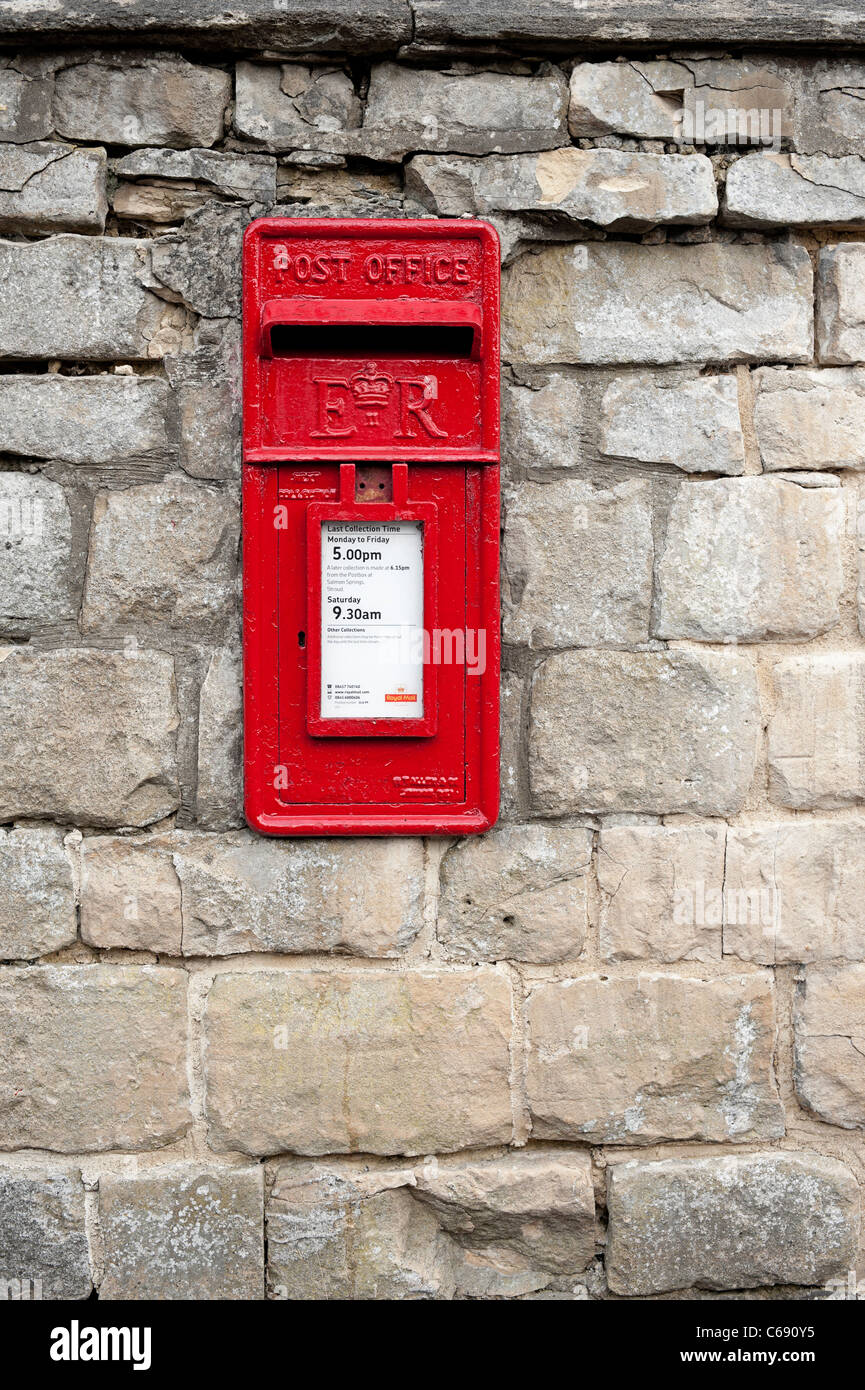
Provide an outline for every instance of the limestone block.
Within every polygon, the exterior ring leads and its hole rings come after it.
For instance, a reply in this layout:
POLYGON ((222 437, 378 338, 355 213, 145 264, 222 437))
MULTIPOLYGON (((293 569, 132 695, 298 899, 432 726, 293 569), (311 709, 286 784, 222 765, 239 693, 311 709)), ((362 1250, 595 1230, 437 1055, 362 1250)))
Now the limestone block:
POLYGON ((58 950, 74 941, 77 935, 75 887, 70 856, 64 846, 62 833, 53 829, 29 828, 0 829, 0 960, 27 960, 58 950))
POLYGON ((437 934, 451 957, 470 960, 511 959, 536 962, 547 962, 576 957, 582 952, 587 925, 586 876, 591 856, 592 831, 562 826, 504 825, 481 837, 466 838, 447 851, 442 864, 437 934))
POLYGON ((32 144, 0 144, 0 232, 33 235, 41 235, 52 232, 103 232, 107 211, 106 181, 107 163, 103 149, 79 149, 56 142, 37 142, 32 144))
POLYGON ((114 145, 162 145, 182 147, 211 146, 223 136, 224 112, 231 98, 231 75, 216 68, 191 64, 176 55, 105 53, 94 59, 68 65, 57 74, 54 98, 54 121, 59 134, 78 141, 103 142, 114 145))
POLYGON ((237 501, 231 491, 185 478, 183 474, 169 474, 162 480, 121 490, 99 492, 94 503, 89 558, 81 622, 86 633, 107 629, 133 621, 217 627, 224 626, 236 602, 238 548, 240 525, 237 501))
POLYGON ((27 1301, 88 1299, 92 1288, 87 1238, 85 1229, 84 1190, 79 1172, 39 1172, 0 1167, 0 1286, 3 1299, 22 1299, 27 1301))
POLYGON ((865 1128, 865 986, 865 964, 808 965, 797 993, 794 1009, 795 1052, 794 1063, 794 1081, 800 1103, 824 1122, 846 1129, 865 1128))
POLYGON ((773 675, 777 703, 768 725, 769 791, 771 801, 796 809, 830 809, 865 801, 865 745, 860 712, 865 694, 865 664, 861 655, 854 652, 821 652, 811 656, 789 658, 775 664, 773 675))
POLYGON ((646 959, 667 962, 692 959, 707 962, 720 961, 725 843, 724 828, 713 824, 693 825, 604 825, 599 838, 597 873, 601 894, 600 939, 601 956, 610 960, 646 959))
POLYGON ((386 1154, 443 1152, 510 1141, 512 1124, 509 1088, 510 986, 496 970, 405 972, 338 970, 259 971, 217 975, 208 998, 206 1021, 207 1112, 212 1147, 262 1155, 287 1151, 309 1154, 360 1152, 386 1154))
POLYGON ((36 1149, 76 1153, 109 1150, 153 1150, 182 1138, 191 1123, 186 1066, 186 972, 175 969, 145 966, 83 965, 0 968, 0 1015, 5 1042, 0 1061, 3 1092, 9 1099, 0 1118, 0 1149, 36 1149))
POLYGON ((701 815, 728 815, 741 808, 753 776, 760 714, 755 675, 747 658, 741 654, 678 651, 634 653, 583 651, 558 653, 546 658, 536 673, 532 687, 529 756, 532 803, 541 815, 558 815, 580 812, 690 813, 701 815))
POLYGON ((104 1174, 99 1182, 99 1218, 104 1268, 99 1297, 112 1300, 251 1300, 264 1298, 263 1201, 262 1171, 259 1167, 210 1169, 199 1164, 174 1164, 134 1175, 104 1174))
POLYGON ((74 621, 78 613, 77 576, 72 559, 72 527, 70 510, 62 486, 38 474, 3 472, 0 476, 0 632, 15 636, 24 636, 42 627, 64 621, 74 621))
POLYGON ((641 373, 614 378, 604 393, 601 409, 600 451, 603 455, 641 462, 669 464, 689 473, 709 472, 736 475, 744 473, 744 445, 735 378, 731 374, 683 379, 679 377, 661 378, 641 373))
POLYGON ((865 959, 865 922, 861 911, 865 895, 865 867, 860 850, 865 840, 865 823, 861 820, 801 819, 728 828, 725 874, 724 953, 768 965, 813 961, 865 959))
POLYGON ((35 650, 19 646, 0 648, 0 818, 41 817, 96 826, 146 825, 170 815, 179 804, 175 737, 179 721, 173 659, 165 653, 131 648, 121 653, 94 649, 35 650))
POLYGON ((610 1288, 618 1294, 644 1296, 680 1288, 747 1289, 773 1285, 825 1285, 829 1277, 843 1275, 854 1265, 859 1223, 858 1187, 851 1171, 837 1160, 814 1153, 782 1153, 777 1151, 743 1156, 701 1157, 618 1164, 609 1169, 610 1228, 606 1265, 610 1288))
POLYGON ((782 479, 748 477, 681 484, 669 514, 664 548, 657 567, 659 596, 654 634, 661 638, 719 642, 809 639, 832 628, 839 620, 843 585, 842 546, 846 522, 844 499, 839 489, 806 488, 782 479))
POLYGON ((646 480, 628 480, 603 490, 579 479, 565 479, 547 483, 523 482, 507 499, 503 551, 504 587, 503 633, 506 641, 538 649, 561 646, 629 645, 647 641, 652 597, 652 488, 646 480))
POLYGON ((705 244, 652 246, 611 242, 553 246, 522 256, 503 273, 503 356, 507 362, 592 364, 757 361, 807 362, 812 352, 811 263, 803 247, 777 242, 761 245, 705 244))
POLYGON ((740 1142, 776 1138, 784 1133, 784 1114, 773 1077, 774 1012, 771 980, 758 974, 710 979, 645 973, 634 978, 590 976, 535 984, 527 999, 528 1048, 527 1091, 535 1138, 606 1144, 649 1144, 677 1140, 740 1142))

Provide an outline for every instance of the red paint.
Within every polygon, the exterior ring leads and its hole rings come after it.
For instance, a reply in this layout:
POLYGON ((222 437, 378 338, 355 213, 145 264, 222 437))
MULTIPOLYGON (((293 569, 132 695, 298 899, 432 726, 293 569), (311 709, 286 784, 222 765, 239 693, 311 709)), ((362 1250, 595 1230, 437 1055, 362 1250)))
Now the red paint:
MULTIPOLYGON (((499 254, 495 231, 481 222, 261 219, 247 228, 244 252, 244 660, 246 816, 252 826, 269 834, 454 834, 486 830, 498 814, 499 696, 499 254), (486 632, 486 669, 480 675, 464 663, 426 663, 423 670, 423 713, 414 718, 328 718, 321 714, 321 525, 330 521, 418 522, 422 527, 424 628, 431 632, 486 632), (360 483, 372 473, 389 481, 368 486, 388 501, 367 501, 360 483)), ((413 697, 396 692, 383 698, 407 709, 413 697)))

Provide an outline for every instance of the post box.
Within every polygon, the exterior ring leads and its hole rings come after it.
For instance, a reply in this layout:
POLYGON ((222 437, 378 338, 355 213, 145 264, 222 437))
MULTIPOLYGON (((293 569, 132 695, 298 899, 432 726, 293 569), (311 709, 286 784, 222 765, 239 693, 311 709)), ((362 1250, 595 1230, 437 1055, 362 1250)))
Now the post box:
POLYGON ((243 595, 244 600, 245 805, 249 824, 268 834, 463 834, 488 829, 498 813, 499 711, 499 250, 493 228, 473 220, 362 221, 264 218, 248 226, 244 247, 243 595))

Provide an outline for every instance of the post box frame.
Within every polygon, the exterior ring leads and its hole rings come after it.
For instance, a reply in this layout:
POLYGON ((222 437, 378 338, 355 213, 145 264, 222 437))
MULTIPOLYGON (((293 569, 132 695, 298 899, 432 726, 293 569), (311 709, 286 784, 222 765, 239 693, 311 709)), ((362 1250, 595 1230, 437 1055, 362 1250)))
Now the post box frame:
MULTIPOLYGON (((494 823, 498 813, 499 749, 499 502, 498 240, 491 226, 471 220, 264 219, 249 225, 244 243, 244 409, 243 498, 245 811, 251 826, 270 835, 450 835, 482 832, 494 823), (286 800, 275 792, 274 774, 283 766, 286 730, 280 671, 295 672, 305 662, 307 700, 301 716, 292 693, 293 727, 311 742, 340 747, 347 772, 357 780, 359 764, 399 741, 413 747, 436 744, 439 672, 433 663, 424 666, 424 714, 422 720, 320 718, 321 524, 329 520, 420 520, 424 528, 424 627, 438 623, 438 576, 441 566, 460 566, 466 630, 486 631, 486 670, 482 675, 462 671, 462 760, 459 779, 403 774, 396 794, 346 802, 335 783, 331 797, 320 787, 314 800, 286 800), (380 322, 440 326, 473 333, 469 355, 480 375, 482 434, 472 445, 430 442, 422 436, 369 445, 361 439, 323 439, 296 447, 267 441, 260 361, 266 361, 274 326, 380 322), (310 244, 338 236, 350 243, 375 236, 402 245, 440 237, 457 244, 472 239, 481 246, 483 305, 455 300, 444 309, 435 295, 416 301, 403 295, 379 301, 356 293, 343 302, 330 294, 308 299, 295 292, 258 294, 258 257, 263 241, 310 244), (288 577, 279 578, 285 543, 273 522, 285 492, 279 479, 289 477, 296 497, 308 497, 303 524, 306 574, 305 614, 306 652, 291 654, 281 604, 288 577), (466 545, 464 558, 439 529, 438 503, 410 495, 412 464, 443 480, 458 465, 463 479, 466 545), (351 496, 355 466, 385 462, 393 466, 393 501, 360 504, 351 496), (322 475, 336 464, 337 486, 325 488, 322 475)), ((303 582, 300 566, 289 589, 303 582)))

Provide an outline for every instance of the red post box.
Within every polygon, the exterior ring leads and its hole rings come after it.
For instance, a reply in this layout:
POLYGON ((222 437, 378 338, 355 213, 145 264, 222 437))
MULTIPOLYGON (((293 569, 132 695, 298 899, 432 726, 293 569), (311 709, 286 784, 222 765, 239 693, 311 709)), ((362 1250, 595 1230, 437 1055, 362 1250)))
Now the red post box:
POLYGON ((495 230, 476 220, 375 221, 275 219, 256 220, 247 230, 244 251, 244 351, 243 504, 245 772, 246 816, 252 826, 269 834, 445 834, 483 831, 498 813, 499 701, 499 255, 495 230))

